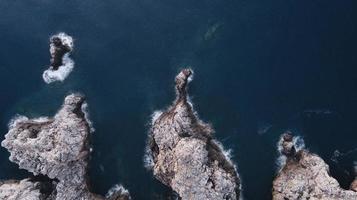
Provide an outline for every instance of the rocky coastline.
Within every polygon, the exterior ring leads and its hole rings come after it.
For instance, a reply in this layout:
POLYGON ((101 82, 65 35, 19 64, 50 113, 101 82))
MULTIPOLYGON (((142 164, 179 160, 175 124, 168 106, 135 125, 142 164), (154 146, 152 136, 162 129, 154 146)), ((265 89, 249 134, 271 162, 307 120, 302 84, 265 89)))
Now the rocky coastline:
POLYGON ((9 130, 1 144, 5 148, 10 152, 10 161, 16 163, 21 168, 33 173, 35 177, 43 177, 41 178, 35 178, 18 181, 5 181, 0 183, 0 199, 13 200, 23 199, 34 200, 74 200, 78 199, 89 200, 129 200, 130 196, 127 190, 119 186, 115 186, 105 197, 91 193, 89 189, 89 182, 87 172, 90 153, 90 137, 91 129, 90 124, 86 118, 84 107, 86 107, 85 97, 80 94, 71 94, 66 97, 61 108, 53 118, 43 117, 35 119, 29 119, 23 116, 18 116, 9 124, 9 130))
MULTIPOLYGON (((10 154, 9 160, 18 165, 20 169, 25 169, 34 176, 21 180, 12 180, 0 181, 0 199, 11 200, 125 200, 131 200, 129 192, 122 185, 116 185, 104 196, 98 195, 91 192, 87 173, 91 150, 90 137, 94 129, 88 118, 86 101, 83 95, 77 93, 66 96, 64 102, 55 116, 30 119, 24 116, 16 116, 9 124, 9 130, 1 144, 10 154)), ((211 125, 200 120, 190 101, 188 93, 188 85, 192 78, 194 72, 190 69, 182 69, 175 78, 175 85, 176 97, 171 106, 162 111, 157 111, 153 115, 147 141, 145 160, 146 166, 153 173, 154 177, 173 191, 177 199, 190 200, 202 199, 215 200, 236 200, 242 198, 241 181, 236 166, 225 152, 222 146, 214 137, 214 131, 211 125)), ((352 182, 349 190, 341 188, 338 182, 329 173, 329 167, 322 158, 308 150, 300 142, 300 138, 287 131, 279 138, 278 147, 280 155, 279 159, 282 165, 273 181, 272 200, 357 200, 357 178, 352 182)))

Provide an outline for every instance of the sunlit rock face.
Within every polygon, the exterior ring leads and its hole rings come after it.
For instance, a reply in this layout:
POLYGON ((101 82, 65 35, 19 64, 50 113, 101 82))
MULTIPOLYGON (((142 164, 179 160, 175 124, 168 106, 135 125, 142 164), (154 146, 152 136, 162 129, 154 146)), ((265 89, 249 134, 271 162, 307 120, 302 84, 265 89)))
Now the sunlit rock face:
MULTIPOLYGON (((35 175, 44 175, 53 181, 53 194, 50 199, 62 200, 87 199, 105 199, 89 192, 87 174, 88 161, 90 152, 89 139, 91 129, 87 120, 84 108, 86 105, 84 96, 77 94, 71 94, 65 98, 63 106, 53 118, 43 117, 35 119, 29 119, 22 116, 18 116, 9 124, 9 131, 5 136, 5 140, 1 143, 10 153, 10 161, 18 164, 20 168, 31 172, 35 175)), ((24 188, 20 183, 13 187, 20 188, 24 188)), ((42 181, 35 181, 33 185, 39 185, 42 181)), ((112 197, 112 195, 108 195, 108 199, 112 197)), ((126 198, 130 199, 128 193, 126 198)))
POLYGON ((282 134, 279 144, 279 148, 281 152, 282 156, 286 157, 286 161, 279 172, 273 183, 273 190, 272 192, 273 200, 340 200, 357 200, 357 192, 342 189, 339 184, 329 173, 329 167, 321 158, 305 149, 297 149, 294 138, 290 133, 282 134))
POLYGON ((149 135, 146 160, 147 167, 151 168, 154 175, 157 179, 177 193, 181 199, 210 199, 214 200, 225 199, 239 199, 240 191, 240 181, 238 174, 234 165, 229 158, 225 155, 221 146, 217 141, 213 140, 213 130, 210 125, 203 122, 199 119, 191 104, 188 99, 187 89, 187 85, 193 72, 189 69, 184 69, 176 76, 175 83, 177 97, 172 106, 163 112, 156 112, 153 118, 151 130, 149 135))

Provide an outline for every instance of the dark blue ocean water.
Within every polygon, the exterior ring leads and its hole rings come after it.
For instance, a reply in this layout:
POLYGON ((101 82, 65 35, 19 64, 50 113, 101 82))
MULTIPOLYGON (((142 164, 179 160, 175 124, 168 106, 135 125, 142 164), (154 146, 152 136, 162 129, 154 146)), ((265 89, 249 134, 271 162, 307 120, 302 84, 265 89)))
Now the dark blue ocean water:
MULTIPOLYGON (((304 1, 282 0, 271 1, 243 0, 199 0, 191 1, 113 0, 101 1, 87 0, 57 1, 33 0, 2 0, 0 6, 0 138, 7 132, 7 123, 17 113, 32 117, 54 114, 61 104, 65 95, 79 90, 87 96, 92 120, 97 131, 93 135, 94 150, 91 163, 90 174, 93 192, 104 194, 113 184, 123 183, 130 191, 134 199, 164 199, 170 192, 153 178, 150 172, 145 170, 142 161, 150 116, 154 110, 166 108, 174 98, 173 83, 174 77, 181 67, 192 66, 195 72, 195 79, 192 83, 190 93, 201 118, 212 123, 216 130, 216 137, 228 148, 232 149, 233 160, 237 163, 243 184, 243 193, 246 200, 259 200, 270 199, 271 184, 276 171, 276 143, 282 131, 289 130, 304 137, 307 147, 320 155, 330 164, 332 175, 338 179, 342 186, 347 187, 353 176, 353 161, 357 160, 357 124, 357 2, 353 0, 338 1, 326 0, 304 1), (51 35, 63 31, 75 38, 74 60, 76 64, 75 69, 65 82, 48 85, 43 82, 41 75, 49 64, 48 39, 51 35), (338 164, 332 162, 331 157, 336 149, 343 153, 350 152, 338 158, 338 164)), ((22 178, 30 175, 8 161, 8 153, 2 148, 0 152, 0 179, 22 178)))

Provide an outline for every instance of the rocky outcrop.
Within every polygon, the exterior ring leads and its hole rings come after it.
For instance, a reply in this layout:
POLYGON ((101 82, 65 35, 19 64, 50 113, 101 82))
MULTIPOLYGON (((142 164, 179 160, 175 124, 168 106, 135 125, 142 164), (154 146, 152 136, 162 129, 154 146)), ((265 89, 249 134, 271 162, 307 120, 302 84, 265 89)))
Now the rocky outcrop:
POLYGON ((62 61, 65 54, 70 53, 73 49, 73 41, 71 37, 63 33, 60 34, 56 35, 55 35, 50 38, 50 55, 51 53, 50 66, 51 66, 53 70, 57 70, 59 67, 63 65, 63 61, 62 61))
POLYGON ((303 200, 307 199, 322 200, 357 200, 357 192, 342 189, 339 184, 329 173, 329 167, 321 158, 305 149, 296 148, 295 139, 290 133, 284 133, 279 142, 279 148, 281 153, 284 158, 285 162, 278 174, 273 183, 273 200, 303 200))
POLYGON ((50 61, 50 65, 49 69, 45 70, 42 75, 44 81, 49 84, 53 82, 60 81, 64 81, 69 75, 73 69, 74 67, 74 62, 70 57, 70 55, 73 50, 74 45, 73 42, 73 38, 65 33, 62 32, 55 35, 50 38, 50 53, 51 57, 50 61))
POLYGON ((40 184, 38 183, 34 183, 28 180, 29 179, 25 179, 21 181, 16 181, 12 180, 1 183, 0 184, 0 199, 4 200, 11 199, 17 199, 21 200, 22 199, 33 200, 44 199, 40 191, 40 184))
POLYGON ((203 122, 199 119, 191 104, 188 99, 187 89, 187 85, 193 72, 189 69, 184 69, 176 76, 176 99, 171 107, 163 112, 156 112, 153 117, 151 130, 149 136, 147 150, 146 162, 156 178, 176 192, 181 199, 206 199, 210 200, 229 199, 239 199, 240 193, 240 180, 235 167, 231 160, 226 156, 220 144, 212 138, 213 130, 210 125, 203 122))
MULTIPOLYGON (((63 106, 53 118, 43 118, 31 119, 21 116, 16 117, 9 125, 9 131, 5 136, 5 140, 1 143, 10 153, 10 161, 18 164, 21 169, 25 169, 35 175, 43 175, 49 178, 52 191, 45 192, 51 195, 44 195, 41 190, 35 189, 44 184, 42 180, 35 180, 32 182, 28 180, 12 183, 5 183, 0 186, 0 197, 10 191, 16 191, 20 196, 30 194, 32 199, 43 199, 70 200, 81 199, 85 200, 98 199, 105 199, 98 195, 92 194, 89 190, 87 175, 88 161, 90 153, 89 136, 90 138, 90 124, 87 119, 87 115, 84 109, 86 105, 84 96, 77 94, 73 94, 66 97, 63 106)), ((121 190, 112 190, 116 192, 112 192, 106 199, 129 199, 128 193, 121 190)), ((4 199, 22 199, 13 196, 9 196, 4 199)))

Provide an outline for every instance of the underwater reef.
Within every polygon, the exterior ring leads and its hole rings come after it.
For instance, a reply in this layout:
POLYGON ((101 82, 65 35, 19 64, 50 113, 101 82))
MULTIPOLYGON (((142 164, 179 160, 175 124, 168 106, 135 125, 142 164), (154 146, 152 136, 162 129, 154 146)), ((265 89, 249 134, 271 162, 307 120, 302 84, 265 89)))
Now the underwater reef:
POLYGON ((296 144, 296 138, 289 131, 281 136, 278 147, 285 161, 282 166, 282 168, 273 182, 273 187, 272 194, 273 200, 303 200, 307 199, 330 200, 357 200, 357 183, 355 180, 351 185, 351 190, 345 190, 341 188, 337 180, 330 176, 328 165, 319 156, 314 154, 303 148, 298 148, 296 144))
POLYGON ((239 199, 240 193, 240 180, 235 166, 231 160, 226 156, 220 144, 213 137, 213 130, 210 125, 203 122, 199 119, 190 102, 187 91, 187 86, 193 74, 192 69, 183 69, 176 77, 175 81, 176 95, 176 99, 168 109, 162 112, 157 112, 154 114, 148 139, 146 161, 147 167, 153 171, 155 178, 172 189, 178 195, 180 199, 207 199, 211 200, 224 199, 239 199))
POLYGON ((19 165, 19 168, 24 169, 34 174, 35 177, 19 181, 12 180, 6 181, 0 183, 0 199, 13 200, 25 199, 28 200, 75 200, 79 199, 88 200, 130 200, 129 192, 119 185, 114 186, 108 193, 106 197, 94 194, 89 191, 89 182, 87 173, 89 156, 91 151, 90 146, 90 139, 91 129, 85 109, 87 105, 84 96, 79 94, 71 94, 66 97, 61 108, 53 118, 45 117, 34 119, 29 119, 23 116, 17 116, 9 123, 9 130, 1 144, 4 147, 9 151, 10 155, 9 160, 19 165))

